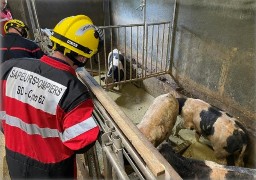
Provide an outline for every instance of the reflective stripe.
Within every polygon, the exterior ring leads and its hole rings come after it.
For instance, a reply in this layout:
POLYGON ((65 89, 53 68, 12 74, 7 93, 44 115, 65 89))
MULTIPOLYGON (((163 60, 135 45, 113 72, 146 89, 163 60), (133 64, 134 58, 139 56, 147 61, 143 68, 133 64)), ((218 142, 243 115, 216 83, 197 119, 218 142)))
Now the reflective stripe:
POLYGON ((1 120, 5 120, 6 116, 6 112, 4 111, 0 111, 0 118, 1 120))
POLYGON ((43 138, 58 137, 64 142, 76 137, 92 129, 97 126, 97 125, 92 117, 89 118, 85 120, 80 123, 75 125, 68 128, 62 133, 60 132, 56 129, 45 128, 41 128, 34 124, 30 124, 26 123, 19 119, 19 118, 7 115, 6 116, 6 124, 16 127, 24 131, 28 134, 33 135, 39 135, 43 138))
POLYGON ((83 133, 92 129, 96 127, 97 125, 92 117, 89 118, 71 127, 66 129, 63 134, 63 138, 62 141, 64 142, 76 137, 77 136, 83 134, 83 133))

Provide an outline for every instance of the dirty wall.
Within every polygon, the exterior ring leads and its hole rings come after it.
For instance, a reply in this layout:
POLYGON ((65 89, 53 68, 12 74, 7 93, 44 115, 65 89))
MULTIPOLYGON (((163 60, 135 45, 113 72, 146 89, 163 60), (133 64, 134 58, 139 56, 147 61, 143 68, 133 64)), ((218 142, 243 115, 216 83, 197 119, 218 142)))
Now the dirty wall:
MULTIPOLYGON (((170 60, 172 67, 170 71, 184 89, 190 93, 193 97, 197 97, 205 100, 239 118, 247 127, 253 140, 256 136, 256 82, 256 59, 255 53, 256 23, 255 18, 256 2, 247 0, 233 0, 232 4, 227 0, 177 0, 177 4, 173 30, 174 30, 173 42, 170 60)), ((143 1, 135 0, 85 0, 35 0, 37 8, 39 21, 42 28, 53 28, 56 23, 62 18, 67 16, 81 13, 90 16, 96 25, 116 25, 142 23, 147 23, 169 21, 173 21, 173 14, 174 0, 160 0, 156 1, 152 0, 143 1), (146 11, 142 8, 144 2, 146 5, 146 11)), ((10 7, 13 11, 14 17, 23 19, 29 23, 29 19, 26 10, 25 0, 9 0, 10 7)), ((251 148, 252 152, 256 152, 255 143, 252 139, 251 148)), ((255 167, 255 154, 252 162, 255 167)))

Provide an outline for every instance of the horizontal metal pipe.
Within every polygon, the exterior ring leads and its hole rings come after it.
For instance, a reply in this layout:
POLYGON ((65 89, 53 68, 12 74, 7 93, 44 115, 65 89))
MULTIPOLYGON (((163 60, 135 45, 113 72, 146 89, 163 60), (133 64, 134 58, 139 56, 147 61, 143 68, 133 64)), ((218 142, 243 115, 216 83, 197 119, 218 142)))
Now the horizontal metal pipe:
POLYGON ((165 71, 167 72, 161 72, 148 75, 144 76, 146 77, 134 79, 123 81, 112 83, 110 83, 106 85, 102 85, 102 87, 106 87, 111 85, 115 85, 122 84, 129 82, 135 82, 139 80, 144 80, 149 78, 158 76, 167 74, 170 72, 165 71))
MULTIPOLYGON (((118 25, 104 26, 99 26, 100 29, 115 28, 124 27, 139 26, 144 26, 144 24, 130 24, 126 25, 118 25)), ((165 21, 163 22, 151 23, 147 23, 147 25, 154 25, 167 24, 171 22, 169 21, 165 21)))

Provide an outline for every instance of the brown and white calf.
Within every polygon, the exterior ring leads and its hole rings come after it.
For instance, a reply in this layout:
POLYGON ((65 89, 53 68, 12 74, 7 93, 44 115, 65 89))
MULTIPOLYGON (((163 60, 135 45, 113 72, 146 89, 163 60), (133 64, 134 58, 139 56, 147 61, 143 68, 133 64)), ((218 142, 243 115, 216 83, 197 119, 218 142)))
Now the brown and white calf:
POLYGON ((248 136, 245 129, 237 119, 230 116, 230 115, 223 111, 199 99, 187 98, 177 98, 179 105, 179 113, 183 119, 182 124, 183 127, 189 129, 195 129, 197 134, 197 141, 200 135, 207 138, 210 141, 216 157, 222 161, 223 159, 223 164, 229 165, 244 166, 243 159, 244 153, 247 146, 248 140, 248 136))
POLYGON ((152 144, 156 147, 165 140, 168 139, 171 134, 173 128, 177 118, 178 114, 179 107, 177 99, 170 93, 168 93, 159 96, 155 98, 153 102, 146 112, 141 121, 137 126, 139 130, 143 133, 152 144))

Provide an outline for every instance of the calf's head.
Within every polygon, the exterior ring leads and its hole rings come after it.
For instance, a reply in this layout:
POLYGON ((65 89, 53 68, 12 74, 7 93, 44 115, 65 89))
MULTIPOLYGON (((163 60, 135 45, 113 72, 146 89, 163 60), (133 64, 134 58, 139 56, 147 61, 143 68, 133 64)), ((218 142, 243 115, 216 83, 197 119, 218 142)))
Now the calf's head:
POLYGON ((123 68, 124 61, 124 57, 118 49, 114 49, 113 51, 109 53, 108 58, 108 70, 106 78, 106 81, 110 81, 107 79, 112 79, 113 82, 117 82, 123 80, 124 76, 124 66, 123 68))

